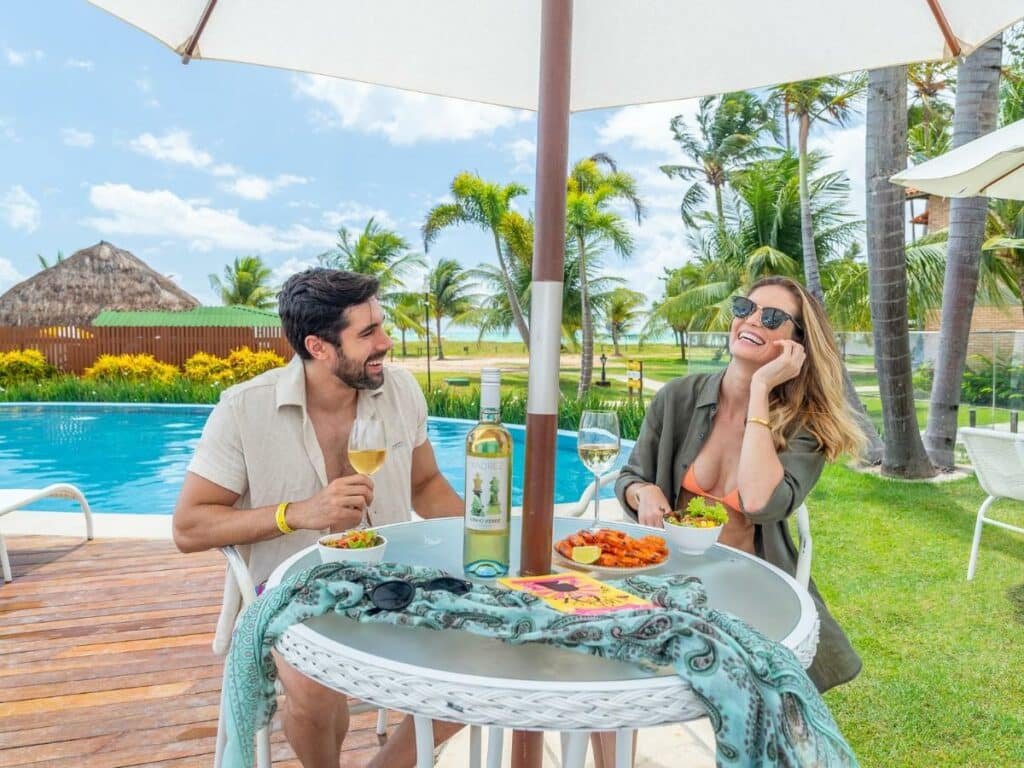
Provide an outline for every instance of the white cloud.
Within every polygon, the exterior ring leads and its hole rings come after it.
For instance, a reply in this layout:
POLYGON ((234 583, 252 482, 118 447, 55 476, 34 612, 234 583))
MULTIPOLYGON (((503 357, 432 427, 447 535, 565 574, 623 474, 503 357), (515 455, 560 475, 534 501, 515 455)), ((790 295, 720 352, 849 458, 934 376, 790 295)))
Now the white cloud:
POLYGON ((62 131, 63 143, 68 146, 83 148, 89 148, 93 146, 95 140, 93 133, 72 128, 67 128, 62 131))
POLYGON ((819 150, 825 152, 829 157, 820 169, 824 172, 842 171, 849 177, 851 185, 847 209, 861 220, 865 217, 866 204, 865 165, 865 125, 861 123, 845 128, 813 128, 808 142, 810 150, 819 150))
POLYGON ((386 210, 373 208, 364 204, 354 201, 344 201, 333 210, 323 212, 322 217, 324 224, 336 230, 342 227, 363 229, 368 220, 372 217, 378 225, 393 229, 397 226, 396 222, 386 210))
POLYGON ((14 120, 9 118, 0 117, 0 137, 12 142, 16 142, 20 141, 14 128, 14 120))
POLYGON ((143 76, 136 79, 134 82, 139 91, 145 94, 147 94, 151 92, 153 88, 152 81, 147 76, 143 76))
POLYGON ((227 163, 218 163, 211 169, 211 173, 215 176, 222 177, 230 177, 238 175, 240 172, 238 168, 231 164, 227 163))
POLYGON ((604 123, 597 128, 598 143, 606 146, 625 141, 630 148, 655 152, 667 159, 680 157, 680 150, 671 133, 669 126, 671 120, 677 115, 683 114, 690 127, 695 126, 694 118, 697 112, 699 100, 695 99, 631 106, 615 110, 604 123))
POLYGON ((245 199, 254 200, 264 200, 275 191, 292 185, 308 183, 309 179, 300 176, 288 174, 282 174, 273 179, 252 175, 240 176, 230 183, 223 186, 226 190, 245 199))
POLYGON ((271 277, 273 285, 281 285, 291 276, 296 273, 317 265, 318 262, 314 259, 295 257, 290 257, 284 262, 273 268, 271 277))
POLYGON ((393 145, 408 145, 423 141, 454 141, 492 134, 496 129, 509 126, 530 119, 530 113, 523 111, 345 81, 314 75, 302 75, 292 78, 294 92, 315 102, 320 108, 313 118, 326 127, 348 129, 385 136, 393 145))
POLYGON ((187 131, 177 130, 168 133, 161 138, 147 132, 131 140, 130 147, 137 152, 157 160, 171 162, 190 166, 197 169, 205 169, 213 164, 213 158, 209 153, 192 145, 191 135, 187 131))
POLYGON ((38 228, 41 218, 41 209, 39 204, 21 185, 13 185, 0 201, 0 215, 10 228, 17 230, 23 230, 30 233, 38 228))
POLYGON ((18 283, 25 279, 25 276, 18 272, 11 261, 5 258, 0 258, 0 291, 4 290, 11 285, 18 283))
POLYGON ((65 67, 69 68, 85 70, 86 71, 92 71, 94 68, 94 63, 92 60, 84 59, 68 58, 65 62, 65 67))
POLYGON ((532 140, 524 138, 520 138, 505 144, 505 148, 512 156, 515 162, 513 173, 528 171, 533 167, 536 155, 536 142, 532 140))
POLYGON ((289 251, 301 249, 324 249, 333 244, 333 233, 296 225, 286 229, 249 223, 241 218, 237 211, 194 204, 167 190, 138 190, 126 184, 106 183, 90 187, 89 200, 101 215, 83 221, 103 234, 125 234, 175 238, 186 241, 193 250, 206 251, 216 248, 245 251, 289 251))
POLYGON ((38 49, 25 51, 17 51, 9 48, 5 48, 5 55, 7 62, 10 66, 20 67, 32 61, 40 61, 44 56, 44 52, 38 49))

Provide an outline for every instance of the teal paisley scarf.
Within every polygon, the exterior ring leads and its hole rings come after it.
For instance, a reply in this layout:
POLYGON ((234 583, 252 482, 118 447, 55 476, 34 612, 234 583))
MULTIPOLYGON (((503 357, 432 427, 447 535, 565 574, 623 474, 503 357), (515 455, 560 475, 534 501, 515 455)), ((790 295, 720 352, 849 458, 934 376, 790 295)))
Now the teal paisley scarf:
POLYGON ((825 705, 794 655, 781 644, 771 641, 735 617, 709 608, 701 582, 694 577, 637 575, 611 583, 654 604, 656 609, 622 610, 597 616, 570 615, 553 610, 532 594, 477 583, 465 596, 419 590, 408 608, 395 612, 373 612, 367 594, 378 581, 394 578, 422 581, 444 574, 438 570, 391 563, 373 564, 329 563, 294 574, 249 606, 236 630, 226 662, 230 668, 222 704, 226 709, 227 740, 224 768, 251 768, 254 761, 254 733, 269 723, 275 710, 273 644, 291 625, 332 612, 357 621, 417 626, 437 630, 461 630, 514 643, 542 642, 601 657, 650 665, 671 665, 704 703, 716 736, 718 766, 781 766, 848 767, 858 765, 825 705))

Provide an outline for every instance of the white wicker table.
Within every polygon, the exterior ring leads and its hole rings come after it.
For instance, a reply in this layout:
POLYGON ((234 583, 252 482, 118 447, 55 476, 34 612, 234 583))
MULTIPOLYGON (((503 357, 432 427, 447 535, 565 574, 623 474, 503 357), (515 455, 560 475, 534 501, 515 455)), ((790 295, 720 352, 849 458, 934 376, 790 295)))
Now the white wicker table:
MULTIPOLYGON (((563 764, 583 766, 587 731, 624 730, 696 719, 705 714, 692 689, 670 669, 654 673, 631 665, 543 645, 514 646, 463 632, 440 632, 409 627, 363 624, 329 614, 289 628, 276 643, 277 650, 299 671, 326 686, 379 706, 415 715, 419 726, 432 718, 500 729, 551 730, 579 735, 563 741, 563 764)), ((650 574, 681 572, 702 578, 711 606, 729 611, 793 650, 806 668, 812 661, 818 641, 818 615, 809 594, 794 579, 766 562, 733 549, 717 545, 698 558, 672 551, 668 561, 650 574)), ((380 529, 390 539, 385 559, 444 569, 461 576, 462 522, 457 517, 391 525, 380 529)), ((288 574, 320 562, 314 547, 283 562, 269 578, 268 587, 278 583, 288 574)), ((432 766, 432 729, 418 727, 419 768, 432 766)), ((579 518, 554 518, 554 534, 558 538, 580 529, 579 518)), ((652 529, 617 523, 601 523, 637 534, 651 533, 652 529)), ((513 542, 518 542, 520 518, 513 519, 513 542)), ((512 569, 518 570, 518 553, 514 544, 512 569)), ((621 751, 621 765, 628 765, 629 751, 621 751)), ((495 758, 495 738, 491 737, 491 761, 495 758)))

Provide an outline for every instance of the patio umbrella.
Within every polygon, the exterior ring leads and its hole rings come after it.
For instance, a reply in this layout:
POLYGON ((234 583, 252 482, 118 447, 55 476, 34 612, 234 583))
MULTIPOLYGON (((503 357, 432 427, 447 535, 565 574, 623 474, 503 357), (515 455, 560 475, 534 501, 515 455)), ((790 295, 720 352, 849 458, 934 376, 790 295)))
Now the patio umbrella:
POLYGON ((1009 199, 1024 200, 1024 119, 978 138, 940 156, 891 177, 892 182, 945 198, 982 196, 1009 199))
MULTIPOLYGON (((558 381, 569 114, 574 111, 688 98, 850 71, 967 54, 1024 15, 1020 0, 791 0, 718 0, 711 2, 588 0, 575 5, 569 0, 438 0, 434 2, 335 0, 175 0, 89 0, 153 36, 188 60, 213 59, 254 63, 445 96, 538 111, 535 242, 530 327, 531 338, 522 555, 523 573, 544 573, 550 569, 554 472, 559 390, 558 381)), ((537 741, 515 753, 528 765, 539 764, 537 741)))

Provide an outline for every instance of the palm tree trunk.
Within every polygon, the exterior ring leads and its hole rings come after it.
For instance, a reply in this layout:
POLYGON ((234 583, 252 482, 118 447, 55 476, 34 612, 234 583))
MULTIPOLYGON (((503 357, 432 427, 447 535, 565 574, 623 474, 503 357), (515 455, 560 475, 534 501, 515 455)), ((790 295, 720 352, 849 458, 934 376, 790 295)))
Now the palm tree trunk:
POLYGON ((441 331, 441 322, 442 318, 439 308, 435 314, 437 350, 437 360, 444 360, 444 356, 443 349, 441 331))
POLYGON ((500 235, 495 231, 493 233, 498 261, 502 277, 514 323, 528 352, 529 352, 529 330, 523 314, 521 306, 509 273, 501 247, 500 235))
POLYGON ((680 358, 681 362, 687 362, 687 342, 686 331, 680 331, 679 334, 680 358))
POLYGON ((824 300, 816 251, 808 183, 808 139, 810 119, 806 112, 799 115, 798 151, 799 165, 799 194, 800 198, 803 263, 806 287, 810 293, 824 305, 824 300))
MULTIPOLYGON (((939 346, 924 443, 933 462, 940 467, 953 467, 959 403, 978 278, 980 257, 988 206, 986 198, 955 198, 950 202, 949 229, 939 346)), ((996 123, 1002 44, 1002 38, 997 36, 968 56, 958 68, 953 133, 954 148, 991 131, 996 123)))
MULTIPOLYGON (((801 227, 805 284, 808 291, 824 306, 824 300, 816 251, 809 195, 807 146, 810 123, 808 114, 800 114, 799 119, 798 144, 799 174, 799 188, 801 215, 801 227)), ((870 419, 844 364, 842 371, 845 395, 864 433, 869 440, 862 459, 871 464, 876 464, 883 458, 884 446, 873 423, 870 419)))
POLYGON ((866 112, 866 180, 867 246, 870 300, 876 362, 882 405, 885 440, 882 474, 909 479, 934 476, 935 471, 924 449, 917 422, 913 390, 909 335, 903 188, 891 183, 888 178, 906 167, 907 131, 906 83, 908 68, 904 65, 870 71, 866 112))
POLYGON ((716 184, 714 187, 717 217, 720 230, 724 232, 726 225, 724 214, 724 210, 722 192, 721 186, 716 184))
POLYGON ((404 328, 400 330, 401 336, 401 347, 402 351, 401 353, 403 358, 407 357, 406 335, 406 331, 404 328))
POLYGON ((622 355, 619 346, 619 334, 617 330, 613 324, 610 330, 612 338, 613 346, 613 355, 616 357, 621 357, 622 355))
POLYGON ((593 329, 586 264, 585 244, 582 236, 577 236, 579 258, 581 313, 582 317, 581 326, 582 345, 581 350, 581 365, 580 376, 577 393, 578 398, 584 396, 589 390, 592 378, 593 358, 593 329))

